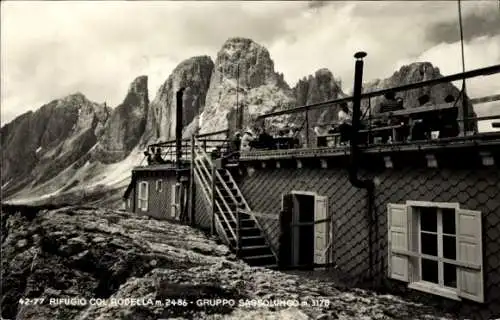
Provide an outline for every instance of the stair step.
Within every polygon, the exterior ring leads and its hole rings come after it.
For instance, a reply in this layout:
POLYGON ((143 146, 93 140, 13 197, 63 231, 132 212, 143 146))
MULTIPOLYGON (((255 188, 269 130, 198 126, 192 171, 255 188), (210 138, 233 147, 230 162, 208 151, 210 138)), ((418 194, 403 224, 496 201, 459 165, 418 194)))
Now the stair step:
POLYGON ((241 240, 252 240, 259 239, 263 239, 265 238, 261 235, 257 235, 259 236, 247 236, 241 237, 241 240))
POLYGON ((254 267, 258 267, 263 268, 274 270, 278 268, 278 265, 276 264, 270 264, 268 265, 259 265, 254 267))
POLYGON ((259 231, 261 230, 257 227, 242 227, 239 229, 243 231, 248 230, 259 230, 259 231))
POLYGON ((273 258, 274 260, 274 255, 270 254, 266 254, 266 255, 248 256, 243 259, 246 260, 252 260, 268 258, 273 258))
POLYGON ((254 246, 243 246, 239 249, 242 250, 249 250, 264 249, 268 249, 270 248, 266 245, 256 245, 254 246))

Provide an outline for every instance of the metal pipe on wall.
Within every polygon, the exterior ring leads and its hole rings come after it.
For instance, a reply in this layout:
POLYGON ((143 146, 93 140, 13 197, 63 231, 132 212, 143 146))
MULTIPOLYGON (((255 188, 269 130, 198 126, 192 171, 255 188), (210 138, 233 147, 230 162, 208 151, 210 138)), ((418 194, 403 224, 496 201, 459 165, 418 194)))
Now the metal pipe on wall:
POLYGON ((358 144, 359 140, 359 132, 360 126, 362 89, 363 71, 364 63, 362 59, 368 55, 364 52, 358 52, 353 56, 356 57, 353 94, 353 101, 352 124, 350 139, 350 154, 349 177, 350 182, 354 187, 367 190, 367 218, 369 222, 369 237, 368 241, 369 249, 369 263, 370 267, 369 274, 370 280, 373 280, 374 261, 373 256, 374 252, 373 247, 373 229, 376 225, 373 213, 374 201, 374 184, 373 180, 362 180, 358 178, 359 160, 359 148, 358 144))

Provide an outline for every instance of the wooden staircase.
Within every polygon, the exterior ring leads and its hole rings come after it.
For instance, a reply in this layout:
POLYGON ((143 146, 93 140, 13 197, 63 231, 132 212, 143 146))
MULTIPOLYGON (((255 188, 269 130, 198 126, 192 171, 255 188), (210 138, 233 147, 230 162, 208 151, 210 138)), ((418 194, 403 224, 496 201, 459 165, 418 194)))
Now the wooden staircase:
POLYGON ((208 203, 214 212, 215 231, 221 238, 231 249, 239 257, 252 266, 260 266, 270 268, 277 268, 277 255, 271 247, 257 219, 249 213, 251 210, 231 174, 226 168, 216 168, 214 162, 201 148, 197 147, 198 143, 195 143, 195 151, 193 167, 195 178, 198 186, 202 191, 208 203))

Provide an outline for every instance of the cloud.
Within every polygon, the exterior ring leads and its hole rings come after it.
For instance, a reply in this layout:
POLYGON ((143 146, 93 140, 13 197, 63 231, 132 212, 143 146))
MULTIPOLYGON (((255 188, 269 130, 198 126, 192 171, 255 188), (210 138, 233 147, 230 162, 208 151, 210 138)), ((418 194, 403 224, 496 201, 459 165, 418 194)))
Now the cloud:
MULTIPOLYGON (((389 77, 400 65, 400 61, 407 63, 427 59, 439 66, 460 59, 460 48, 455 42, 445 46, 433 39, 429 40, 429 31, 436 25, 457 21, 456 2, 386 2, 378 1, 376 2, 354 2, 346 3, 341 6, 326 6, 317 14, 305 13, 289 21, 289 34, 294 34, 292 39, 285 38, 275 42, 269 49, 278 69, 283 72, 287 81, 293 85, 299 78, 312 73, 319 68, 326 67, 343 80, 344 87, 348 90, 352 87, 354 62, 353 54, 359 50, 368 52, 365 65, 365 80, 389 77), (440 49, 447 49, 446 55, 438 58, 440 49)), ((484 66, 496 63, 496 55, 498 44, 493 43, 497 38, 482 38, 478 42, 475 36, 468 45, 473 52, 467 57, 481 63, 467 64, 468 70, 478 65, 484 66), (493 53, 487 51, 493 49, 493 53)), ((486 2, 477 4, 463 3, 464 15, 483 15, 494 9, 498 10, 496 3, 486 2)), ((447 74, 461 71, 444 67, 442 73, 447 74)))
MULTIPOLYGON (((400 61, 415 59, 430 59, 447 74, 449 63, 459 57, 459 50, 452 41, 451 32, 444 32, 442 36, 430 37, 430 30, 438 30, 440 25, 450 25, 457 20, 456 2, 394 2, 390 1, 362 2, 267 2, 228 2, 187 2, 181 1, 161 2, 107 1, 91 2, 63 1, 57 2, 29 1, 15 2, 1 2, 1 67, 2 77, 1 88, 2 124, 25 111, 35 109, 51 100, 79 91, 92 100, 114 106, 122 102, 131 80, 140 75, 148 75, 151 99, 176 65, 191 56, 206 55, 214 56, 227 38, 236 36, 249 37, 269 48, 277 70, 284 73, 285 78, 292 86, 300 78, 326 67, 343 80, 345 88, 351 87, 354 63, 353 54, 360 49, 368 52, 365 73, 366 80, 391 76, 400 61), (443 59, 439 53, 445 51, 452 56, 443 59)), ((468 58, 495 64, 498 48, 488 43, 493 37, 476 40, 485 32, 482 28, 471 36, 468 58)), ((464 16, 483 16, 493 9, 498 10, 495 2, 463 2, 464 16)), ((467 68, 473 68, 470 61, 467 68)))
MULTIPOLYGON (((469 41, 479 36, 494 36, 500 34, 500 10, 489 10, 484 12, 469 12, 468 15, 463 16, 462 22, 463 28, 463 37, 465 41, 469 41)), ((433 26, 427 29, 427 40, 437 43, 443 42, 452 43, 460 41, 459 23, 456 21, 444 21, 433 26)))

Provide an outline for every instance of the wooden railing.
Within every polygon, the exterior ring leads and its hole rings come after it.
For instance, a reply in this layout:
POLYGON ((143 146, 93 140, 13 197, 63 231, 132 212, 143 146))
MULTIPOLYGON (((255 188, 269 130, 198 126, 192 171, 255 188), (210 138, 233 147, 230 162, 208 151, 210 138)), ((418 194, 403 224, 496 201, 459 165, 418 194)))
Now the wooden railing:
MULTIPOLYGON (((215 179, 219 180, 224 186, 235 202, 236 200, 220 175, 215 168, 211 158, 206 153, 199 145, 199 143, 195 143, 195 170, 197 170, 197 175, 201 178, 204 171, 205 177, 209 177, 211 178, 204 179, 203 187, 211 191, 206 193, 207 200, 214 203, 220 215, 224 220, 228 226, 229 231, 236 243, 238 243, 238 237, 230 222, 230 219, 238 225, 238 221, 234 213, 227 201, 225 199, 218 187, 214 186, 215 179), (229 214, 229 219, 222 208, 225 208, 229 214), (218 194, 218 201, 213 195, 218 194), (207 162, 210 166, 210 171, 207 166, 207 162)), ((229 240, 229 238, 221 224, 220 228, 223 232, 227 240, 229 240)), ((214 212, 212 215, 217 222, 218 220, 218 215, 214 212)))

